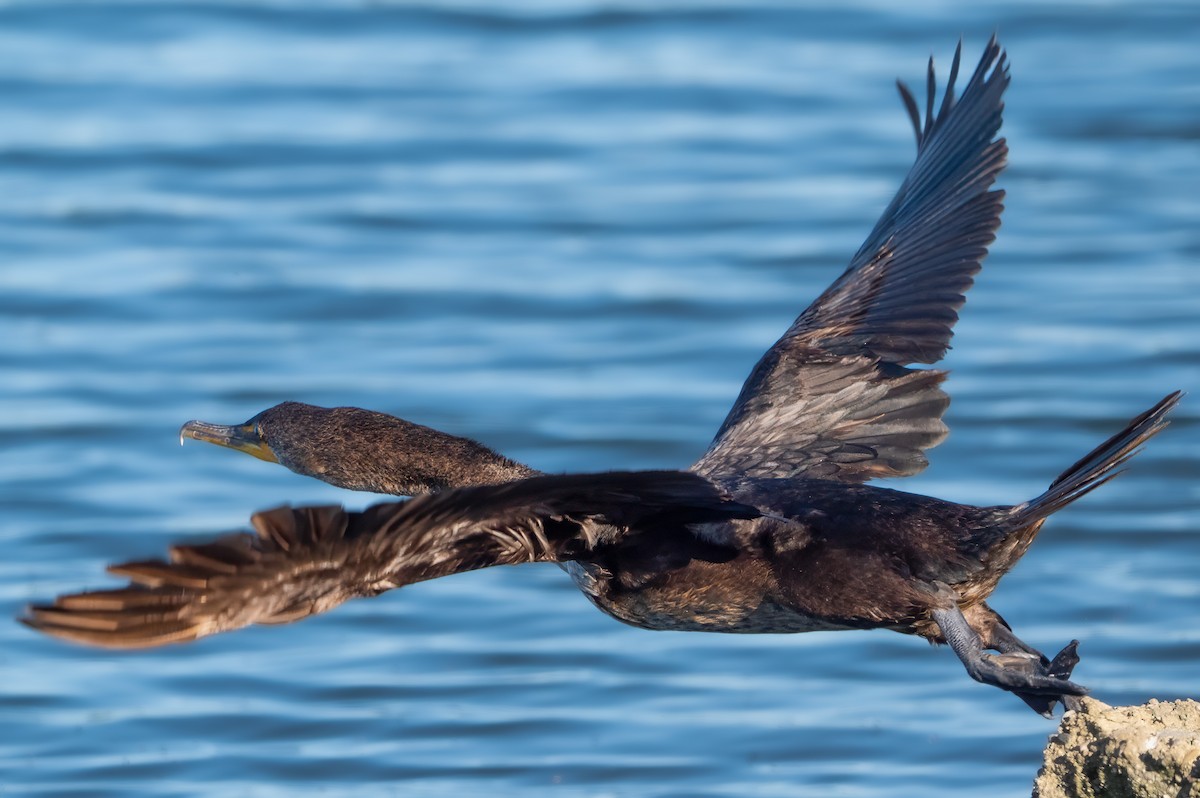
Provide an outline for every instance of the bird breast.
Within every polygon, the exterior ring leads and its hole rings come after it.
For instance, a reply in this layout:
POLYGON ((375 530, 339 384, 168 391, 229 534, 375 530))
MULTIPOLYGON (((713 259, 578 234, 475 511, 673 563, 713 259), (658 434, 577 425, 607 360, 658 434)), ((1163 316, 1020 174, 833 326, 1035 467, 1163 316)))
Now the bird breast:
POLYGON ((794 633, 849 628, 818 618, 804 615, 778 603, 770 595, 766 565, 749 558, 739 558, 727 563, 712 563, 697 561, 634 587, 625 586, 608 570, 592 563, 572 562, 562 564, 581 591, 600 610, 625 623, 650 630, 740 633, 794 633))

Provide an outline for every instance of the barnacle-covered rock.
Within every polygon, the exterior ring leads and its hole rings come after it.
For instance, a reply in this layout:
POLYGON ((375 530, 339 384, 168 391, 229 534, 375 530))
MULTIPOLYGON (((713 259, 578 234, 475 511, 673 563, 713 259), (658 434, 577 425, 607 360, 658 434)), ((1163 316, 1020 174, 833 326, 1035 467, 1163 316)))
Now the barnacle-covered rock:
POLYGON ((1033 798, 1200 798, 1200 703, 1188 700, 1170 702, 1150 701, 1145 705, 1113 707, 1085 697, 1076 711, 1065 713, 1058 732, 1050 739, 1044 753, 1044 764, 1034 784, 1033 798))

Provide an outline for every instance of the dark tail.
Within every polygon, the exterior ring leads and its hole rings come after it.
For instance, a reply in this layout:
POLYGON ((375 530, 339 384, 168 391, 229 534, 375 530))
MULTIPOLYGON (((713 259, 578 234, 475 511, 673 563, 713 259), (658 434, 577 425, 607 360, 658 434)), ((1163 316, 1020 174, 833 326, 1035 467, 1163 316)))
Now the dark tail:
POLYGON ((1163 399, 1150 409, 1132 420, 1125 429, 1102 444, 1062 473, 1043 494, 1030 501, 1012 508, 1012 521, 1023 527, 1040 521, 1095 489, 1121 473, 1118 469, 1139 451, 1139 447, 1167 425, 1166 416, 1182 397, 1182 391, 1176 391, 1163 399))

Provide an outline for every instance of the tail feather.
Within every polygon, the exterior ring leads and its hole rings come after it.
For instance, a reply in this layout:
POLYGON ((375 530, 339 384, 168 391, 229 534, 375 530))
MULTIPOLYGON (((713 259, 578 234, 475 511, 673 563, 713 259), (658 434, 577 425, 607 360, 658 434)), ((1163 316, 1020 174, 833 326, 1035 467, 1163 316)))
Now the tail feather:
POLYGON ((1125 429, 1110 438, 1063 472, 1043 494, 1028 502, 1012 507, 1011 518, 1017 525, 1024 526, 1040 521, 1114 478, 1120 473, 1120 467, 1136 454, 1144 443, 1167 426, 1166 416, 1176 406, 1183 394, 1177 391, 1165 397, 1153 407, 1132 420, 1125 429))

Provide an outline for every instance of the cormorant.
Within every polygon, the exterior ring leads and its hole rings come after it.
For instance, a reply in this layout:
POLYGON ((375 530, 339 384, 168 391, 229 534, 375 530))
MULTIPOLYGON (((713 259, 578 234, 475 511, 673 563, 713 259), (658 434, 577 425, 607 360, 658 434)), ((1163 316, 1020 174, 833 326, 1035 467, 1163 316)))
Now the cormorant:
POLYGON ((1073 640, 1052 661, 1018 638, 985 600, 1024 553, 1048 516, 1112 478, 1143 442, 1161 430, 1180 393, 1171 394, 1061 474, 1040 497, 1012 506, 974 507, 867 485, 870 479, 916 474, 928 464, 923 451, 945 438, 943 370, 909 368, 943 358, 960 308, 999 225, 1003 192, 990 189, 1006 162, 1007 144, 998 134, 1008 73, 1005 55, 993 37, 960 98, 955 95, 961 43, 937 113, 932 59, 924 119, 908 87, 898 85, 916 133, 918 157, 898 192, 844 273, 803 313, 756 365, 706 454, 687 471, 546 476, 468 440, 369 410, 283 403, 233 427, 188 421, 180 435, 234 448, 343 487, 402 495, 430 494, 353 513, 336 507, 270 509, 252 517, 256 531, 171 549, 171 561, 134 562, 109 568, 134 583, 125 588, 60 596, 53 605, 31 607, 24 622, 48 634, 107 647, 140 647, 182 641, 255 623, 287 623, 358 597, 445 575, 500 564, 550 560, 563 566, 594 605, 622 621, 648 629, 755 633, 885 628, 949 644, 974 679, 1015 693, 1042 715, 1087 690, 1069 680, 1077 658, 1073 640))

